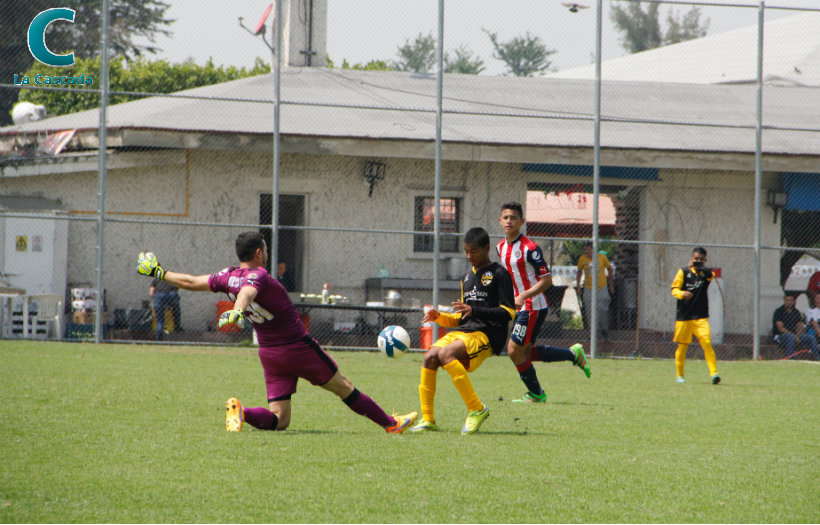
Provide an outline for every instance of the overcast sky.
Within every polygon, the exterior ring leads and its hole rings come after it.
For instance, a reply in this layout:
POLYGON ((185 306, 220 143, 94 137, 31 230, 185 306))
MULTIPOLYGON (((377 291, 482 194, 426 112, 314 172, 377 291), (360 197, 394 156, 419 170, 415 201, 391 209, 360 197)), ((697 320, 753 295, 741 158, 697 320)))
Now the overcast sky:
MULTIPOLYGON (((445 5, 445 51, 464 45, 485 61, 485 74, 496 75, 504 73, 504 64, 492 58, 492 47, 484 29, 497 33, 501 42, 528 33, 540 37, 549 48, 558 51, 552 57, 552 69, 560 70, 592 63, 595 44, 595 0, 579 0, 593 7, 572 14, 557 0, 446 0, 445 5)), ((269 60, 270 53, 262 41, 241 29, 237 18, 244 17, 245 25, 252 28, 270 4, 270 0, 241 0, 230 2, 219 0, 164 0, 172 5, 167 14, 176 21, 171 27, 173 37, 159 39, 157 43, 163 50, 160 56, 176 63, 191 58, 201 64, 211 57, 217 65, 251 66, 256 56, 269 60)), ((436 33, 438 0, 328 0, 328 54, 338 66, 345 58, 351 63, 366 62, 372 59, 393 60, 397 55, 397 48, 420 33, 436 33)), ((701 6, 701 20, 710 19, 709 35, 756 24, 757 8, 701 6)), ((603 59, 613 58, 625 54, 609 16, 610 0, 604 0, 603 59)), ((778 6, 819 8, 820 0, 767 0, 766 20, 799 14, 794 11, 774 9, 778 6)), ((671 8, 681 14, 692 8, 689 4, 671 5, 661 7, 662 21, 671 8)), ((721 4, 756 6, 760 3, 751 0, 719 0, 721 4)))

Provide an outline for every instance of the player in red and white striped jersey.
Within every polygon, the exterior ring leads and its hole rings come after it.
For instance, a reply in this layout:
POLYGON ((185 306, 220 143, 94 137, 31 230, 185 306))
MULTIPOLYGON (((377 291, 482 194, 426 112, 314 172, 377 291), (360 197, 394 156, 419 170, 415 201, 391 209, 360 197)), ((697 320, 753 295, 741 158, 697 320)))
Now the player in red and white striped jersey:
POLYGON ((590 373, 581 344, 575 344, 569 349, 543 345, 533 346, 544 319, 548 312, 548 303, 544 293, 552 284, 552 279, 541 250, 536 244, 520 232, 524 223, 523 210, 520 203, 511 202, 503 205, 499 222, 505 233, 505 239, 499 242, 496 247, 501 263, 512 276, 515 296, 515 305, 517 312, 507 349, 509 355, 528 391, 523 397, 514 402, 539 403, 546 402, 546 394, 539 383, 532 361, 539 360, 548 362, 563 361, 571 361, 583 369, 588 378, 590 373))

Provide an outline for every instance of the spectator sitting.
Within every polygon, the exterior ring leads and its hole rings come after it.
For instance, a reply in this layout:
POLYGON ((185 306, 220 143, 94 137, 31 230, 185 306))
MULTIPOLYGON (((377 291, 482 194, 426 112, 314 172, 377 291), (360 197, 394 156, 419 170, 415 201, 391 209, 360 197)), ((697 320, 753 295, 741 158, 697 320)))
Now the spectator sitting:
POLYGON ((806 317, 806 323, 808 327, 807 333, 814 336, 815 338, 820 340, 820 292, 814 296, 813 304, 814 306, 808 310, 806 317))
POLYGON ((806 326, 803 315, 794 307, 795 303, 795 297, 787 293, 784 297, 784 304, 775 310, 773 316, 773 331, 774 341, 781 347, 785 348, 787 353, 787 358, 791 358, 794 354, 796 349, 797 343, 807 347, 811 352, 815 360, 820 359, 820 355, 818 352, 818 342, 814 337, 806 333, 806 326))
POLYGON ((809 301, 810 305, 816 304, 813 299, 820 293, 820 269, 810 276, 809 282, 807 288, 807 294, 809 301))

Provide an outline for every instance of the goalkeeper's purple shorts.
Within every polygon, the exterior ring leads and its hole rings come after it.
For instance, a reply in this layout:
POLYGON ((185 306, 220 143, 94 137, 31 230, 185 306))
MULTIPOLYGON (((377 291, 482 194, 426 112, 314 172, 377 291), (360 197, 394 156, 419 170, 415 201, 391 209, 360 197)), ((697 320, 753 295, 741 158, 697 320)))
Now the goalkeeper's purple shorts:
POLYGON ((331 379, 338 370, 338 364, 320 346, 311 336, 307 335, 299 341, 285 345, 273 347, 260 347, 258 352, 264 372, 267 391, 268 402, 289 399, 295 393, 298 379, 302 377, 314 385, 323 385, 331 379))

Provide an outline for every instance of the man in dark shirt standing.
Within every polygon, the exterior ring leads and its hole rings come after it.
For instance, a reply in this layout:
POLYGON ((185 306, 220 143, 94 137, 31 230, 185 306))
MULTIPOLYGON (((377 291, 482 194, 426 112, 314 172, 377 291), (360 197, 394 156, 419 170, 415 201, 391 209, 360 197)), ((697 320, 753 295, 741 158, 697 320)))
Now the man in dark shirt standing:
POLYGON ((775 342, 781 347, 785 348, 787 353, 787 357, 791 357, 795 352, 796 346, 798 341, 812 352, 815 360, 820 359, 818 352, 818 344, 815 338, 806 332, 806 326, 804 322, 804 317, 800 311, 795 308, 795 297, 787 293, 784 297, 784 304, 775 310, 773 316, 773 334, 775 342))
POLYGON ((684 383, 684 367, 687 349, 692 340, 693 335, 697 338, 704 352, 704 356, 707 363, 713 384, 718 384, 721 379, 717 372, 716 357, 711 342, 711 331, 709 321, 709 307, 707 290, 714 276, 712 271, 704 266, 707 259, 707 251, 702 247, 695 247, 688 265, 679 269, 671 286, 671 293, 677 300, 674 340, 678 345, 675 356, 678 383, 684 383))
POLYGON ((177 287, 164 281, 154 278, 149 289, 149 294, 152 299, 154 312, 156 323, 156 340, 164 340, 166 310, 170 309, 172 312, 175 331, 182 331, 180 305, 180 299, 177 287))

